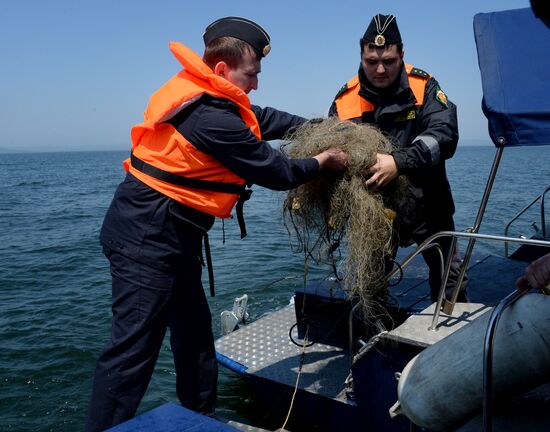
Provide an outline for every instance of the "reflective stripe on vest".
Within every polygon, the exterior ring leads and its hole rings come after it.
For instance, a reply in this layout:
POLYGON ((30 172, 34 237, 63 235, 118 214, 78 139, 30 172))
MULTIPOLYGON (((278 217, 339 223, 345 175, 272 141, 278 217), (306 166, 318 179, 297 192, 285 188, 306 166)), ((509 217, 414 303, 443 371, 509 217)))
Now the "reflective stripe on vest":
POLYGON ((234 103, 239 109, 240 116, 257 138, 261 139, 258 122, 246 94, 228 81, 214 74, 196 53, 181 44, 172 42, 169 48, 185 68, 173 77, 156 92, 152 96, 144 116, 144 122, 132 128, 132 153, 136 159, 142 162, 138 168, 126 160, 124 166, 136 177, 154 189, 187 206, 217 217, 226 218, 231 216, 231 211, 239 198, 239 191, 244 189, 245 181, 209 155, 198 150, 171 125, 164 123, 205 93, 217 98, 224 98, 234 103), (218 187, 209 187, 216 184, 227 184, 227 190, 223 190, 218 187), (156 169, 139 170, 145 166, 149 166, 156 169), (179 176, 183 181, 175 181, 179 176), (168 174, 155 175, 163 172, 168 174))
MULTIPOLYGON (((363 113, 374 111, 375 107, 372 103, 368 101, 359 95, 360 85, 357 74, 346 84, 347 90, 340 95, 335 101, 338 117, 342 120, 348 120, 362 117, 363 113)), ((416 75, 411 75, 410 72, 414 67, 405 63, 406 71, 408 75, 409 85, 416 99, 416 105, 422 105, 424 102, 424 96, 427 79, 416 75)))

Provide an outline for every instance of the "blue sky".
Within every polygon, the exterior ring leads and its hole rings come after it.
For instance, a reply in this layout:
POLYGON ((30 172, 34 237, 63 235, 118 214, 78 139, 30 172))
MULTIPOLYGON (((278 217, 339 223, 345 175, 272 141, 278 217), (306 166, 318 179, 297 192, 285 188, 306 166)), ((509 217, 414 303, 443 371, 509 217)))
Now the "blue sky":
POLYGON ((488 142, 487 123, 481 111, 481 85, 472 28, 473 17, 476 13, 529 7, 529 0, 507 0, 419 1, 391 0, 332 2, 279 0, 270 2, 236 0, 232 1, 134 0, 20 0, 2 2, 0 17, 0 116, 1 128, 0 151, 116 150, 130 148, 129 131, 132 125, 140 122, 150 94, 181 68, 168 49, 168 41, 176 40, 203 54, 202 32, 209 23, 223 16, 243 16, 259 22, 272 36, 272 52, 262 63, 259 90, 251 94, 251 102, 263 106, 270 106, 308 117, 324 116, 337 90, 356 73, 359 63, 358 42, 373 15, 379 12, 396 15, 404 43, 406 61, 433 74, 449 97, 458 106, 462 145, 488 142))

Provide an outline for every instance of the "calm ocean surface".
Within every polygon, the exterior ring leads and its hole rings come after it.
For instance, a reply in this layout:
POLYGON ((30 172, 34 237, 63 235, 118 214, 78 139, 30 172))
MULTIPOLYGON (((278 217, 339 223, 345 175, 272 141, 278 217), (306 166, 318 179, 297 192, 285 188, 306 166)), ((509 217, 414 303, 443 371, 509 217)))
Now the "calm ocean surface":
MULTIPOLYGON (((103 256, 97 239, 102 220, 117 184, 124 178, 120 163, 127 152, 77 152, 73 153, 0 154, 0 431, 75 431, 83 429, 95 361, 110 333, 110 278, 107 261, 103 256)), ((240 241, 236 221, 231 220, 225 223, 226 243, 221 242, 221 222, 217 222, 210 234, 218 294, 210 300, 216 338, 220 334, 219 315, 222 310, 231 309, 234 296, 249 294, 250 319, 254 319, 287 303, 295 290, 301 286, 302 256, 290 252, 287 233, 281 222, 281 203, 285 195, 256 187, 253 196, 245 207, 249 237, 240 241)), ((481 232, 502 235, 506 222, 550 184, 550 152, 544 147, 505 150, 481 232)), ((494 155, 494 147, 462 147, 447 165, 457 208, 456 219, 457 231, 473 225, 494 155)), ((147 393, 139 409, 139 414, 168 401, 177 401, 174 386, 175 378, 169 346, 165 343, 147 393)), ((219 415, 238 420, 243 418, 235 411, 247 411, 251 404, 246 385, 237 378, 220 368, 219 415)), ((538 220, 538 205, 511 234, 530 234, 530 223, 538 220)), ((502 245, 478 243, 476 249, 502 253, 502 245)))

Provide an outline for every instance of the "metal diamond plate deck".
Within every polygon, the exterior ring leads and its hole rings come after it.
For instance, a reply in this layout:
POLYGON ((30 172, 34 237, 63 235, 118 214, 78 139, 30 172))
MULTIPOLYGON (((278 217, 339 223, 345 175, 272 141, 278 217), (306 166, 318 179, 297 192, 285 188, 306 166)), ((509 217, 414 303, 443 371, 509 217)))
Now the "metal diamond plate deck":
MULTIPOLYGON (((221 354, 247 367, 247 373, 294 387, 300 364, 300 359, 303 349, 291 342, 288 334, 290 329, 296 320, 294 306, 290 305, 282 309, 272 313, 225 336, 216 341, 216 350, 221 354)), ((336 398, 344 389, 344 382, 349 372, 349 356, 342 349, 326 345, 316 343, 305 349, 306 354, 300 377, 299 388, 305 390, 331 398, 336 398)))

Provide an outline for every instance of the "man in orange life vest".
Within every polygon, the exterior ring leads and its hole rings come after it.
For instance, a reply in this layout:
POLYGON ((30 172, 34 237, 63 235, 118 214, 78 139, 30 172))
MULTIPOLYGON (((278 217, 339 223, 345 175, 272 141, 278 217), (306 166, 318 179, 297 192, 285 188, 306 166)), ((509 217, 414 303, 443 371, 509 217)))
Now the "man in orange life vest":
MULTIPOLYGON (((404 54, 401 36, 394 16, 377 14, 371 21, 360 43, 361 63, 357 75, 345 84, 337 94, 328 114, 358 123, 366 123, 375 125, 393 140, 395 150, 390 154, 378 154, 376 163, 367 172, 367 187, 380 191, 382 195, 391 193, 399 174, 406 175, 410 183, 408 196, 398 205, 394 228, 395 233, 394 248, 396 253, 398 245, 407 246, 415 242, 419 244, 435 232, 454 229, 454 204, 449 183, 446 175, 445 160, 451 158, 455 152, 458 140, 456 105, 449 101, 436 80, 429 73, 404 63, 403 58, 404 54)), ((430 270, 431 299, 436 302, 441 282, 441 266, 438 252, 432 249, 422 254, 430 270)), ((446 289, 448 299, 457 281, 461 263, 456 248, 452 254, 451 274, 446 289)), ((437 241, 441 246, 444 257, 448 255, 452 243, 446 238, 437 241)), ((466 276, 459 291, 458 301, 466 301, 466 276)))
POLYGON ((265 140, 280 139, 290 130, 305 122, 304 118, 276 110, 251 105, 247 93, 257 89, 261 59, 270 51, 270 38, 262 27, 245 18, 225 17, 209 25, 204 32, 205 51, 202 59, 193 51, 179 43, 170 43, 170 49, 184 67, 151 97, 142 123, 132 128, 132 156, 126 163, 127 177, 118 187, 101 229, 100 240, 110 264, 112 279, 112 325, 111 338, 97 362, 86 430, 102 430, 133 417, 150 380, 166 330, 170 327, 170 342, 175 364, 177 394, 181 404, 195 411, 209 415, 214 413, 218 373, 211 324, 211 316, 201 282, 202 242, 215 217, 228 218, 236 202, 237 209, 248 196, 244 186, 254 183, 275 190, 291 189, 315 178, 321 169, 343 170, 349 157, 339 149, 329 149, 312 158, 290 159, 270 146, 265 140))

